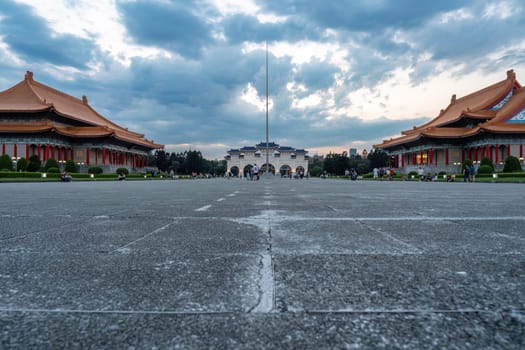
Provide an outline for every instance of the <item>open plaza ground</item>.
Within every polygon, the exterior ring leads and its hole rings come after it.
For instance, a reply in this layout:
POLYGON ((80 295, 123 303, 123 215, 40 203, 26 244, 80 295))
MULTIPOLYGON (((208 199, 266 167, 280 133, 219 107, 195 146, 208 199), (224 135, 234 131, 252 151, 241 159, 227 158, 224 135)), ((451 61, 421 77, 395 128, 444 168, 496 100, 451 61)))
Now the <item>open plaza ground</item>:
POLYGON ((314 349, 406 348, 481 349, 523 349, 525 345, 525 189, 522 184, 454 183, 324 180, 294 180, 269 177, 256 182, 239 179, 48 183, 1 183, 0 223, 0 349, 62 348, 125 349, 159 348, 314 349))

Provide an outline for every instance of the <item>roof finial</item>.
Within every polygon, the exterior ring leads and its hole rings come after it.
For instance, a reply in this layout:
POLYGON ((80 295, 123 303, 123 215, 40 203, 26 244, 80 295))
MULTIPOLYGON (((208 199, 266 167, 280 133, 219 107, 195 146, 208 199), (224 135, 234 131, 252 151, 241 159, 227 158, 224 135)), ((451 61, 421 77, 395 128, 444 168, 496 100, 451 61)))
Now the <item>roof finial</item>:
POLYGON ((456 100, 456 94, 453 94, 451 98, 451 104, 455 104, 456 100))
POLYGON ((507 74, 507 78, 510 79, 515 79, 515 73, 513 69, 511 69, 506 72, 507 74))
POLYGON ((32 81, 33 79, 33 72, 29 71, 26 71, 25 78, 25 80, 32 81))
POLYGON ((85 106, 86 104, 87 106, 88 102, 87 96, 83 95, 82 98, 82 102, 85 106))

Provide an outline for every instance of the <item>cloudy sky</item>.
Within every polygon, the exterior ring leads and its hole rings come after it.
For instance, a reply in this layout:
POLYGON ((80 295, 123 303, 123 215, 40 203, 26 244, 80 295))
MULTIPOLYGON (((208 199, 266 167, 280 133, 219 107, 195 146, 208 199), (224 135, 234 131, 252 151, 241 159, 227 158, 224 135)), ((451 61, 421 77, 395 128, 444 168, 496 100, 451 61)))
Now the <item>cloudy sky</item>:
POLYGON ((525 84, 525 3, 521 0, 486 1, 358 0, 154 0, 142 1, 120 0, 0 0, 0 90, 4 90, 22 80, 27 70, 33 71, 36 80, 77 97, 87 94, 89 102, 98 112, 120 125, 145 134, 147 138, 163 144, 168 152, 199 149, 207 159, 222 158, 228 149, 252 145, 265 140, 265 44, 269 51, 269 100, 270 140, 283 145, 307 149, 311 154, 343 151, 351 147, 361 150, 432 118, 448 105, 452 94, 462 96, 505 78, 507 69, 515 69, 519 81, 525 84))

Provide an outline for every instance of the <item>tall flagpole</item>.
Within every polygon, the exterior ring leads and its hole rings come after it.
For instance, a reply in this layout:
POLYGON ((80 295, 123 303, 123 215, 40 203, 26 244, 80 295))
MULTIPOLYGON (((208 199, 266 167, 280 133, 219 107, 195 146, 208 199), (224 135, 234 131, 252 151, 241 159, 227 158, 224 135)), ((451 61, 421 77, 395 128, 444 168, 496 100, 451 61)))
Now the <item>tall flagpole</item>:
POLYGON ((268 115, 268 44, 266 41, 266 171, 269 175, 270 170, 269 167, 269 136, 268 115))

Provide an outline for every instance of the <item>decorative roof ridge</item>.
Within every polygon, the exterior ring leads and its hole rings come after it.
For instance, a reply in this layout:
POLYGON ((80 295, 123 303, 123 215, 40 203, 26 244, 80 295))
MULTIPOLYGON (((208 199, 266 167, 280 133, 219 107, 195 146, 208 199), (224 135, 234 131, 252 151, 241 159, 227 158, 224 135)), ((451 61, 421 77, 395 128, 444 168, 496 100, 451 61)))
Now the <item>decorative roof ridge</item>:
MULTIPOLYGON (((126 128, 120 126, 109 120, 105 117, 100 114, 88 103, 88 99, 86 95, 83 95, 81 99, 75 97, 71 95, 56 89, 50 86, 37 81, 33 79, 33 72, 27 71, 25 78, 32 90, 39 99, 48 105, 53 107, 53 103, 46 103, 45 99, 41 98, 31 85, 32 84, 68 99, 69 100, 82 105, 86 107, 100 118, 112 126, 116 128, 129 133, 138 137, 144 137, 144 135, 136 132, 130 131, 126 128)), ((86 123, 90 123, 84 119, 80 119, 65 113, 61 113, 55 108, 56 112, 64 116, 69 117, 86 123)))
MULTIPOLYGON (((450 104, 444 109, 441 109, 439 114, 426 123, 418 127, 414 127, 413 129, 409 130, 402 131, 401 133, 405 135, 409 135, 414 133, 420 130, 424 130, 425 127, 435 122, 451 108, 455 105, 468 99, 475 97, 493 89, 503 86, 508 85, 503 94, 498 94, 496 100, 497 100, 505 96, 513 87, 516 82, 520 86, 521 86, 516 80, 516 75, 513 69, 511 69, 506 72, 507 78, 481 89, 461 97, 458 99, 455 94, 452 95, 450 104)), ((487 107, 487 103, 483 104, 485 105, 471 107, 469 112, 473 112, 478 111, 487 107)), ((465 110, 463 110, 459 116, 453 120, 448 121, 447 124, 452 123, 460 119, 465 110)), ((490 101, 490 105, 494 103, 494 101, 490 101)))

